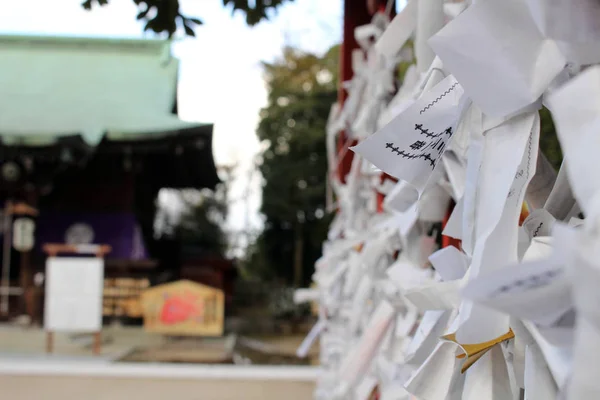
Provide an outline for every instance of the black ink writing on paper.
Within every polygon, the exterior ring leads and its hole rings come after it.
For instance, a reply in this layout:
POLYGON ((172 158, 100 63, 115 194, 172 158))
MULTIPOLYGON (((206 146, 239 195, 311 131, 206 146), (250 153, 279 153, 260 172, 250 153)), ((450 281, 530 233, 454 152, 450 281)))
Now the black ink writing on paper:
POLYGON ((493 292, 490 297, 494 297, 511 293, 531 290, 546 286, 547 286, 556 280, 555 279, 564 274, 564 270, 560 269, 555 269, 536 274, 523 278, 502 286, 493 292))
POLYGON ((437 103, 444 97, 450 93, 455 89, 459 82, 455 82, 452 86, 435 99, 426 106, 421 110, 420 109, 420 114, 422 114, 429 109, 434 105, 437 103))
POLYGON ((453 132, 451 126, 439 132, 432 132, 428 129, 423 127, 423 124, 415 124, 414 131, 422 137, 409 145, 407 149, 402 149, 390 142, 386 143, 386 149, 406 159, 420 159, 428 163, 433 170, 437 162, 445 150, 447 140, 452 136, 453 132))

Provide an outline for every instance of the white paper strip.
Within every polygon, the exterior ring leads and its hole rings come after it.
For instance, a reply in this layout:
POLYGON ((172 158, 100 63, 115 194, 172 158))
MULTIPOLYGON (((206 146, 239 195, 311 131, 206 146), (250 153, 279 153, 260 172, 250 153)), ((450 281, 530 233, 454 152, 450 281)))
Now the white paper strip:
POLYGON ((316 339, 326 327, 326 322, 323 320, 319 320, 311 329, 306 337, 296 351, 296 355, 301 358, 307 357, 308 352, 316 339))
POLYGON ((377 349, 381 341, 391 324, 394 313, 393 307, 384 300, 378 306, 370 320, 363 335, 360 340, 344 360, 340 368, 341 386, 350 388, 357 384, 359 378, 363 376, 365 372, 369 367, 377 349))
POLYGON ((496 1, 478 1, 461 14, 430 39, 429 43, 436 53, 442 59, 445 68, 453 74, 473 101, 483 112, 492 116, 505 116, 510 115, 536 101, 552 81, 564 68, 566 61, 555 42, 545 39, 536 26, 524 1, 520 0, 505 0, 500 2, 496 1))
POLYGON ((556 399, 558 390, 541 352, 536 344, 527 345, 526 351, 525 374, 526 400, 537 400, 556 399))
POLYGON ((468 261, 463 253, 454 246, 450 246, 439 250, 431 255, 429 258, 434 268, 440 275, 444 281, 449 281, 463 278, 468 267, 468 261))
POLYGON ((375 44, 375 48, 378 53, 389 59, 396 56, 400 51, 400 50, 413 33, 416 26, 416 22, 417 0, 413 0, 408 2, 401 12, 396 15, 387 28, 375 44))
POLYGON ((427 182, 451 138, 466 103, 466 98, 463 98, 463 90, 453 77, 449 76, 382 129, 356 146, 352 149, 380 168, 385 172, 397 178, 406 180, 418 190, 419 194, 423 192, 427 182))

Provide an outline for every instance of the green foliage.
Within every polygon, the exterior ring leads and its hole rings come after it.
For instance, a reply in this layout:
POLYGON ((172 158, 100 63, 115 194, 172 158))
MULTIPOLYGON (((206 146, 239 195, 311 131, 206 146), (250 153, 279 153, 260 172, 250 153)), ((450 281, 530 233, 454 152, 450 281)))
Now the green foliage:
MULTIPOLYGON (((137 19, 146 21, 144 29, 146 31, 150 30, 158 34, 166 33, 170 39, 177 32, 178 28, 183 28, 186 35, 195 36, 194 27, 202 23, 201 19, 185 16, 180 11, 180 7, 179 0, 132 0, 140 9, 137 19)), ((223 6, 231 6, 233 12, 240 11, 246 14, 246 22, 252 26, 264 19, 268 19, 268 12, 275 9, 286 1, 294 1, 292 0, 223 0, 223 6)), ((104 6, 108 4, 110 0, 86 0, 81 4, 86 10, 90 10, 96 6, 104 6)))
POLYGON ((228 247, 228 239, 224 227, 227 219, 228 209, 226 187, 227 183, 223 183, 214 191, 206 189, 201 191, 193 190, 180 191, 180 195, 185 207, 178 225, 175 228, 176 235, 181 241, 184 248, 200 250, 211 255, 226 258, 228 247))
MULTIPOLYGON (((407 71, 409 67, 415 63, 414 57, 410 60, 405 60, 400 62, 397 67, 397 76, 400 82, 402 82, 407 71)), ((403 51, 405 49, 411 51, 413 55, 414 53, 414 41, 411 39, 407 40, 407 41, 403 47, 403 51)))
POLYGON ((539 142, 540 149, 557 171, 562 163, 563 158, 562 151, 557 136, 554 124, 550 112, 547 108, 543 107, 540 111, 540 122, 541 126, 540 131, 540 144, 539 142))
POLYGON ((339 47, 335 46, 322 57, 290 48, 284 49, 282 58, 271 64, 264 63, 265 79, 269 87, 268 105, 261 111, 257 134, 260 140, 269 144, 259 168, 264 178, 262 212, 265 218, 265 228, 251 249, 246 267, 254 274, 266 279, 276 279, 286 283, 307 284, 310 280, 314 263, 321 254, 321 246, 326 237, 330 218, 325 216, 325 206, 327 163, 325 141, 325 128, 331 106, 336 101, 339 47), (301 277, 295 276, 294 267, 299 267, 301 263, 301 277))
POLYGON ((223 0, 224 6, 232 6, 232 12, 241 11, 246 14, 246 23, 251 26, 255 25, 264 19, 268 19, 268 11, 275 9, 280 5, 287 1, 294 1, 292 0, 223 0))

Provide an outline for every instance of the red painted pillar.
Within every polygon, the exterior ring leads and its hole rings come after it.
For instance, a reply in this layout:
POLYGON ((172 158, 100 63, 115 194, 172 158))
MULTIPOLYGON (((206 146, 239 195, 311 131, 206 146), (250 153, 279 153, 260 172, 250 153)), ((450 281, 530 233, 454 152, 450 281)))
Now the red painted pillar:
MULTIPOLYGON (((444 248, 449 246, 453 246, 460 250, 461 248, 461 240, 456 239, 442 234, 442 240, 441 247, 444 248)), ((445 217, 442 223, 442 229, 444 229, 449 219, 451 214, 454 209, 455 205, 454 201, 451 200, 445 217)))
MULTIPOLYGON (((374 10, 381 12, 385 12, 387 0, 344 0, 344 15, 343 40, 340 51, 340 80, 338 92, 338 101, 342 106, 347 96, 346 91, 342 88, 342 83, 351 80, 353 76, 352 63, 352 52, 359 47, 354 36, 354 31, 356 27, 370 23, 374 10)), ((346 149, 356 143, 349 142, 345 132, 341 132, 338 138, 337 150, 339 155, 337 172, 338 178, 342 183, 346 183, 346 177, 350 170, 354 153, 346 149)), ((392 9, 392 16, 396 10, 392 9)))
MULTIPOLYGON (((384 210, 383 209, 383 203, 386 195, 380 192, 377 192, 377 212, 381 214, 384 210)), ((380 184, 382 184, 387 180, 389 180, 395 183, 399 180, 385 173, 380 174, 380 184)))
MULTIPOLYGON (((347 94, 343 87, 342 83, 351 80, 353 76, 352 63, 352 52, 359 47, 354 36, 354 31, 356 27, 369 23, 371 19, 368 9, 366 0, 344 0, 344 7, 343 39, 340 51, 340 81, 338 87, 338 101, 342 106, 346 99, 347 94)), ((353 143, 347 143, 348 139, 346 134, 342 131, 339 136, 337 148, 339 157, 337 170, 338 178, 342 183, 346 183, 346 176, 350 172, 353 156, 353 152, 347 151, 347 147, 353 143)))

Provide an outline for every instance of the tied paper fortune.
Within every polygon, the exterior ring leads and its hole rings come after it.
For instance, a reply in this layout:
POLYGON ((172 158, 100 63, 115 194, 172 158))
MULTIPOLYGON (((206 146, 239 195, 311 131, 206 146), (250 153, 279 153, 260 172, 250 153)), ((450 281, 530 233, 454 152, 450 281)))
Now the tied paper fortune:
POLYGON ((467 100, 462 87, 453 76, 448 76, 380 130, 351 149, 365 158, 383 171, 399 179, 407 181, 422 194, 431 175, 441 158, 455 130, 467 100))
POLYGON ((442 29, 429 40, 429 44, 444 64, 444 69, 449 71, 456 77, 472 100, 486 115, 494 117, 505 117, 516 113, 537 101, 553 80, 564 68, 566 61, 554 41, 546 39, 539 31, 524 1, 517 0, 491 1, 487 0, 475 3, 442 29))

